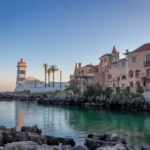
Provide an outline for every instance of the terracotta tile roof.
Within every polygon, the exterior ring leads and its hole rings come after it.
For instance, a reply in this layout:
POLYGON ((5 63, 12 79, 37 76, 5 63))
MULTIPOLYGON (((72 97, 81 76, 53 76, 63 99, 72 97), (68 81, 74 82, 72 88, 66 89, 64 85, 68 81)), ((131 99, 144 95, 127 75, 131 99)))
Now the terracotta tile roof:
POLYGON ((98 65, 97 65, 88 64, 84 66, 81 68, 88 67, 93 67, 91 68, 95 67, 98 67, 98 65))
POLYGON ((92 65, 88 64, 84 66, 81 68, 88 67, 92 67, 92 65))
POLYGON ((143 45, 131 52, 131 53, 136 52, 140 52, 150 50, 150 43, 147 43, 143 45))

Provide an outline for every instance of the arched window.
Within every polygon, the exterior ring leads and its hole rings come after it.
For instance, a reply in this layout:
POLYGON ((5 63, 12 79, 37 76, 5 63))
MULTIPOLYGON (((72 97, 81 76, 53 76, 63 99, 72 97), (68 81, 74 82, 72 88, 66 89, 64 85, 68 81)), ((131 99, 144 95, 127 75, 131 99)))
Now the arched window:
POLYGON ((134 87, 134 84, 131 80, 130 85, 130 87, 134 87))
POLYGON ((133 76, 133 70, 130 70, 129 73, 129 77, 132 78, 133 76))
POLYGON ((122 76, 122 80, 126 80, 126 76, 122 76))
POLYGON ((136 83, 136 87, 140 87, 140 82, 138 80, 136 83))
POLYGON ((113 84, 113 88, 115 88, 115 84, 113 84))
POLYGON ((84 75, 84 70, 82 70, 82 75, 84 75))
POLYGON ((137 79, 140 75, 140 70, 136 70, 135 72, 135 76, 137 79))

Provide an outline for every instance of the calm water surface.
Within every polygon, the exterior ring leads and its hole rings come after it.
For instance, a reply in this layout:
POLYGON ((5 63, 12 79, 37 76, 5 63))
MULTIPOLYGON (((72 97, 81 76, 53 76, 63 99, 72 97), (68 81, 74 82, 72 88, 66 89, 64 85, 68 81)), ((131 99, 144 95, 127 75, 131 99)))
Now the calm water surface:
POLYGON ((86 108, 81 108, 49 106, 40 106, 33 102, 22 102, 16 101, 18 102, 12 101, 13 102, 0 101, 0 125, 4 125, 8 127, 27 125, 32 125, 37 124, 42 130, 44 135, 51 135, 65 137, 70 137, 75 140, 77 144, 83 144, 86 137, 88 133, 103 133, 109 131, 118 133, 124 136, 127 140, 129 144, 133 145, 144 145, 150 143, 150 114, 141 114, 137 113, 137 114, 104 110, 100 109, 101 110, 86 108))

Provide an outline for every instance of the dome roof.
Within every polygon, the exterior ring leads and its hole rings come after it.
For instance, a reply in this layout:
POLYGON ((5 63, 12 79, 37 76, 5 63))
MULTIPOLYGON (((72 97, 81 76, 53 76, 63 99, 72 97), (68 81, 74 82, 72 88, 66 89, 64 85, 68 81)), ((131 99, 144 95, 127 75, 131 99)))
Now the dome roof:
POLYGON ((26 80, 30 81, 37 80, 35 77, 27 77, 26 80))

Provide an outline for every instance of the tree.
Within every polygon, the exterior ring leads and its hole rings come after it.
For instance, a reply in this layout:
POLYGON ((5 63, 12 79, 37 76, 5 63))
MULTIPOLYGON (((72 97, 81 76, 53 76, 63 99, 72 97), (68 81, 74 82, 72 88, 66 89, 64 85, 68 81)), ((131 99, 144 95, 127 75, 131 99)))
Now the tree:
POLYGON ((48 75, 48 82, 50 88, 50 74, 52 71, 50 67, 47 71, 48 75))
POLYGON ((48 64, 46 63, 44 64, 43 65, 43 66, 45 70, 45 87, 46 87, 47 75, 47 70, 48 64))
POLYGON ((142 86, 139 86, 136 91, 138 94, 142 95, 144 92, 144 90, 142 86))
POLYGON ((59 70, 57 67, 58 66, 53 65, 52 64, 50 68, 53 74, 53 88, 54 86, 54 76, 55 72, 59 70))
POLYGON ((103 94, 105 97, 105 102, 108 98, 109 100, 113 92, 113 89, 109 87, 107 87, 103 90, 103 94))

